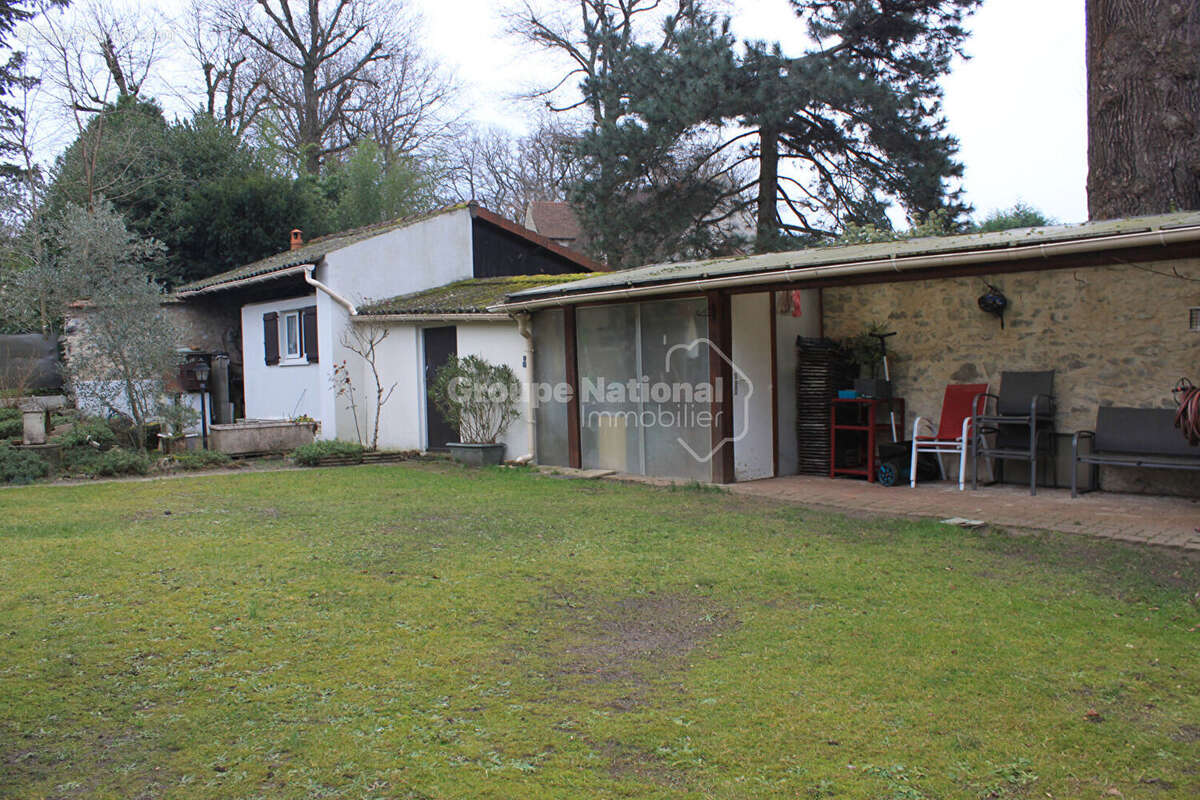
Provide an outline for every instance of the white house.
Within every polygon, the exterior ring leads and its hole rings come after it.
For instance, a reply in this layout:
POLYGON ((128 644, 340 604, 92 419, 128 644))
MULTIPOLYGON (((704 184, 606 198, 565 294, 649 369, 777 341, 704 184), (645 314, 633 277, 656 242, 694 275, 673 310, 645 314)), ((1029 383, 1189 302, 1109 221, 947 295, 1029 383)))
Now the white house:
MULTIPOLYGON (((511 293, 588 277, 589 272, 572 275, 528 275, 469 279, 449 285, 389 299, 360 307, 353 321, 362 338, 378 341, 376 363, 383 389, 392 392, 380 418, 380 443, 388 448, 434 450, 457 438, 428 399, 427 386, 440 366, 452 355, 476 355, 494 364, 507 364, 525 387, 533 384, 532 338, 527 316, 518 317, 516 324, 511 316, 486 310, 511 293)), ((522 403, 520 418, 511 425, 503 439, 509 459, 533 454, 537 446, 533 439, 532 415, 527 396, 522 403)))
MULTIPOLYGON (((374 406, 362 399, 374 390, 361 359, 349 348, 361 309, 387 298, 397 299, 451 284, 524 276, 562 276, 593 271, 594 262, 473 204, 462 204, 439 211, 302 242, 294 231, 291 249, 243 267, 180 287, 175 296, 186 305, 205 308, 216 318, 236 311, 240 316, 240 353, 232 353, 231 401, 241 419, 291 419, 308 416, 320 423, 320 438, 353 440, 361 435, 374 406), (334 383, 342 376, 348 376, 358 400, 356 408, 334 383)), ((449 352, 477 353, 493 361, 503 358, 518 367, 525 340, 509 315, 479 315, 472 310, 463 320, 436 317, 374 320, 399 329, 384 341, 387 377, 398 386, 380 421, 380 447, 415 449, 444 446, 440 417, 429 414, 424 401, 426 369, 449 352)), ((521 454, 529 448, 513 445, 521 454)))

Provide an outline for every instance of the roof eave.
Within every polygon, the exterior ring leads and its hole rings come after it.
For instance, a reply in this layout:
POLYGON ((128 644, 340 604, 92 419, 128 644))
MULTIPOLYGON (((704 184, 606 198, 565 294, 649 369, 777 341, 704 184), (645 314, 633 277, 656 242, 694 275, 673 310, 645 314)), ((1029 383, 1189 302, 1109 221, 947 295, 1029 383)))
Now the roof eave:
POLYGON ((1122 248, 1200 241, 1200 224, 1166 229, 1150 230, 1034 244, 983 248, 952 252, 846 261, 817 266, 788 266, 763 271, 655 282, 572 292, 569 288, 552 295, 533 296, 523 300, 515 293, 512 301, 489 307, 492 312, 515 312, 580 303, 679 293, 693 290, 697 292, 756 285, 804 283, 826 278, 908 271, 927 268, 943 268, 987 262, 1008 262, 1080 253, 1093 253, 1122 248))
POLYGON ((307 268, 316 266, 319 260, 289 266, 256 275, 246 277, 205 286, 190 290, 176 290, 175 295, 181 298, 186 298, 223 291, 272 280, 296 274, 302 274, 307 268))
POLYGON ((448 312, 444 313, 432 312, 397 313, 360 313, 352 318, 354 322, 359 323, 381 322, 396 323, 421 324, 432 322, 508 322, 512 320, 510 314, 505 312, 493 312, 489 310, 485 312, 448 312))
POLYGON ((601 273, 608 271, 604 265, 584 254, 565 247, 542 235, 530 230, 472 202, 469 206, 473 218, 480 219, 552 252, 591 272, 601 273))

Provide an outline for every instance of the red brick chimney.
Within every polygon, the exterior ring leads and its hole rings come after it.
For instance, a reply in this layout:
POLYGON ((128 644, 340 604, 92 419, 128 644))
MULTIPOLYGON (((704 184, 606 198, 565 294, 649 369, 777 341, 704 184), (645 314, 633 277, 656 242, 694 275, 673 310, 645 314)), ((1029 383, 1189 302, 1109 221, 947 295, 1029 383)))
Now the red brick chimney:
POLYGON ((290 233, 290 249, 294 251, 300 249, 304 244, 301 229, 293 229, 290 233))

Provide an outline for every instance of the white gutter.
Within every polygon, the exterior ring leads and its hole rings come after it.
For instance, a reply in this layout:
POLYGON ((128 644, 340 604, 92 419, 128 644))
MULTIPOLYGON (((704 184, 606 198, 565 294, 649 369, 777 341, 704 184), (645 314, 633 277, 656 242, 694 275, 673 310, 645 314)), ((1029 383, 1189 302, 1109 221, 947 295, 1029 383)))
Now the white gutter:
POLYGON ((531 324, 531 315, 527 313, 516 313, 509 316, 517 323, 518 331, 526 341, 526 362, 528 394, 529 432, 529 451, 527 455, 517 459, 518 463, 530 463, 536 460, 537 446, 537 438, 534 385, 534 360, 535 348, 531 324))
POLYGON ((688 290, 702 291, 722 288, 809 281, 825 278, 908 271, 918 269, 957 266, 1014 261, 1074 254, 1093 253, 1116 248, 1200 241, 1200 226, 1188 226, 1174 229, 1112 235, 1087 239, 942 254, 902 257, 893 256, 865 261, 844 262, 821 266, 792 266, 765 272, 683 280, 651 286, 615 288, 517 301, 492 306, 489 310, 515 312, 601 300, 611 300, 679 293, 688 290))
POLYGON ((336 302, 347 310, 352 318, 356 316, 358 312, 354 304, 331 288, 313 277, 313 271, 316 265, 307 265, 303 266, 305 282, 323 292, 336 302))
POLYGON ((474 313, 460 312, 455 313, 429 314, 357 314, 354 318, 355 322, 363 323, 378 322, 419 324, 432 323, 467 322, 511 322, 511 315, 505 313, 481 312, 474 313))

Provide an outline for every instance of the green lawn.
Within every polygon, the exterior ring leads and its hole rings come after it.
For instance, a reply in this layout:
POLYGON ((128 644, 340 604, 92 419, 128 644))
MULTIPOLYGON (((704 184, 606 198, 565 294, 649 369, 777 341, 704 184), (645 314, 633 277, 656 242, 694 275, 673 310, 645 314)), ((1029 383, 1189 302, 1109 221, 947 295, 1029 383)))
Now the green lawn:
POLYGON ((882 798, 1200 797, 1200 616, 1190 597, 1200 586, 1198 566, 1173 555, 1072 537, 969 533, 932 523, 862 521, 696 489, 671 490, 544 477, 521 470, 468 471, 430 464, 282 472, 0 491, 0 797, 405 798, 792 797, 882 798))

